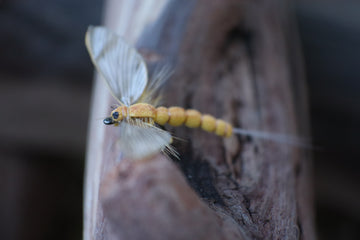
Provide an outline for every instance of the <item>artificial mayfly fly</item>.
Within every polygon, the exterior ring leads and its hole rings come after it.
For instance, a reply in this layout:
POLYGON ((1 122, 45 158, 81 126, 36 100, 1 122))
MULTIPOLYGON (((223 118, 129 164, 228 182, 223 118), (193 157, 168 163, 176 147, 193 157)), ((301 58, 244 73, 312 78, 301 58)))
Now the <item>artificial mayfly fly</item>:
POLYGON ((153 77, 152 81, 148 83, 148 74, 145 62, 141 55, 131 46, 127 43, 119 36, 103 27, 96 27, 90 26, 87 31, 86 36, 86 45, 92 60, 97 69, 105 80, 113 96, 119 104, 103 122, 107 125, 113 124, 119 127, 120 135, 119 144, 121 152, 127 156, 134 159, 138 159, 146 157, 161 151, 173 155, 177 155, 176 151, 171 147, 172 137, 170 133, 157 127, 167 124, 174 126, 184 125, 191 128, 200 128, 208 132, 211 132, 222 137, 230 137, 235 133, 249 135, 256 137, 271 139, 277 141, 299 141, 296 139, 292 139, 288 136, 264 133, 259 131, 248 131, 243 129, 233 128, 230 123, 207 114, 202 114, 198 111, 193 109, 186 110, 180 107, 167 107, 158 106, 159 101, 156 95, 162 83, 168 76, 168 70, 160 71, 153 77))

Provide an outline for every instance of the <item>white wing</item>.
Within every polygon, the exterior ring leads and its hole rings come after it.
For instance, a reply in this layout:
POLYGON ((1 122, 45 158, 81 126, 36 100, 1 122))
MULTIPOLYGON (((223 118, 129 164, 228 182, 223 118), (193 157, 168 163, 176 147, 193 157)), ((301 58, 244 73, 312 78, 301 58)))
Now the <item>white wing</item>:
POLYGON ((158 106, 163 103, 162 102, 161 93, 162 87, 165 83, 170 77, 172 73, 172 71, 169 65, 166 65, 162 66, 157 66, 154 71, 142 95, 139 99, 139 103, 140 102, 148 103, 154 106, 158 106))
POLYGON ((163 152, 177 156, 176 152, 170 145, 172 141, 172 138, 169 132, 165 131, 154 126, 143 122, 139 119, 135 119, 133 123, 131 123, 124 121, 120 123, 120 133, 119 146, 120 150, 124 155, 133 159, 141 159, 154 154, 161 152, 163 152))
POLYGON ((97 27, 89 26, 87 31, 85 40, 88 51, 94 64, 105 80, 113 96, 122 103, 129 106, 137 100, 141 95, 146 87, 148 75, 145 63, 142 57, 138 54, 136 50, 128 44, 119 36, 103 27, 97 27))

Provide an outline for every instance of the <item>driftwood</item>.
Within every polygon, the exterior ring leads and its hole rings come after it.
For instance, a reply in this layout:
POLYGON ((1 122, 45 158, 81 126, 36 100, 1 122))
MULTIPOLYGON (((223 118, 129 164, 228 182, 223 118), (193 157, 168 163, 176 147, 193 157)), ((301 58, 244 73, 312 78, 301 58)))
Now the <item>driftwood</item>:
MULTIPOLYGON (((95 85, 88 145, 84 208, 84 239, 299 239, 315 239, 313 216, 310 166, 307 152, 297 147, 241 136, 224 139, 196 129, 176 128, 166 128, 182 139, 173 143, 182 157, 179 161, 169 160, 160 154, 151 158, 138 161, 119 159, 120 155, 113 146, 117 137, 116 128, 102 126, 98 119, 108 114, 113 101, 98 78, 95 85)), ((164 105, 194 108, 224 119, 239 127, 280 133, 307 134, 307 115, 301 58, 292 18, 287 5, 282 1, 195 0, 183 1, 139 1, 108 1, 105 24, 117 31, 138 47, 157 54, 175 66, 175 71, 164 90, 164 105)), ((148 60, 154 59, 148 53, 148 60)))

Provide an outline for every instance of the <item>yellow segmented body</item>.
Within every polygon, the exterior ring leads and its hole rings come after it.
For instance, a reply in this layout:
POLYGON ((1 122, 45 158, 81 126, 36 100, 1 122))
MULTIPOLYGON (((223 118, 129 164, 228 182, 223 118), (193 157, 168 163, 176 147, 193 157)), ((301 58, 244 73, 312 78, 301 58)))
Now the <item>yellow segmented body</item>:
POLYGON ((202 114, 198 111, 193 109, 184 110, 186 109, 179 107, 168 107, 170 108, 162 107, 155 107, 149 104, 145 103, 137 103, 129 107, 121 106, 112 111, 111 115, 114 122, 119 122, 126 118, 141 118, 146 119, 147 122, 154 122, 160 125, 168 124, 172 126, 179 126, 184 125, 190 128, 200 128, 208 132, 212 132, 219 136, 226 137, 230 137, 232 134, 232 125, 223 120, 214 118, 213 116, 206 114, 202 114))

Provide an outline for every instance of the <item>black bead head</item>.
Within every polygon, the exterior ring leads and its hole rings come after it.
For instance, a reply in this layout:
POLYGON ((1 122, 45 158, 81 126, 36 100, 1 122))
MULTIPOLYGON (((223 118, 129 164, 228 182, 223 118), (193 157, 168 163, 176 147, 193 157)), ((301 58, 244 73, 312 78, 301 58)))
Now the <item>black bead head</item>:
POLYGON ((113 119, 110 117, 106 118, 103 120, 103 122, 105 125, 109 125, 114 124, 113 119))
POLYGON ((115 111, 117 112, 113 112, 112 115, 113 119, 118 119, 119 117, 119 112, 115 111))

